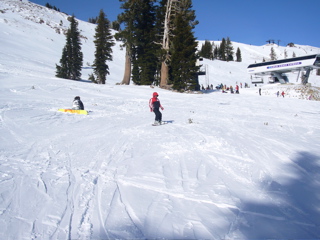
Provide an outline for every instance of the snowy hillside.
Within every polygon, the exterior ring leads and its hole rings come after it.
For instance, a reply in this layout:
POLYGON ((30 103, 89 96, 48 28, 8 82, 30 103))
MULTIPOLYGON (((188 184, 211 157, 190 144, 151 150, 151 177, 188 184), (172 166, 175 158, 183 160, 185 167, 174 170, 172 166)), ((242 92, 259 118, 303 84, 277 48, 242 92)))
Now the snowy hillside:
MULTIPOLYGON (((212 91, 207 94, 182 94, 146 86, 123 86, 115 84, 123 80, 124 52, 118 42, 114 47, 114 61, 110 63, 111 74, 107 79, 107 85, 96 85, 87 81, 88 74, 92 71, 87 63, 93 63, 94 47, 93 43, 94 25, 79 21, 83 42, 84 64, 83 81, 74 81, 55 78, 55 64, 59 62, 65 41, 64 31, 69 27, 68 16, 26 1, 10 0, 0 0, 0 239, 290 239, 320 239, 320 197, 318 191, 320 184, 320 152, 319 101, 304 100, 310 95, 295 91, 300 85, 278 85, 262 86, 262 97, 258 93, 258 89, 252 85, 248 89, 240 88, 240 94, 223 94, 218 91, 212 91), (154 114, 149 111, 148 101, 154 91, 158 92, 163 108, 163 119, 171 122, 162 126, 153 127, 154 114), (58 112, 57 108, 70 108, 76 95, 81 98, 90 115, 75 115, 58 112), (286 90, 285 98, 274 95, 279 90, 286 90)), ((222 84, 251 83, 246 69, 249 64, 268 57, 271 46, 254 46, 233 42, 233 47, 241 49, 243 59, 242 63, 203 60, 209 75, 200 79, 202 84, 222 84)), ((289 48, 274 46, 278 57, 286 50, 290 57, 294 51, 297 56, 320 53, 320 49, 308 46, 289 48)), ((319 86, 320 80, 313 71, 310 78, 313 86, 319 86)))
MULTIPOLYGON (((26 75, 30 72, 34 76, 40 76, 55 77, 55 64, 59 64, 63 48, 66 41, 64 33, 70 26, 67 15, 30 2, 21 2, 17 0, 3 0, 1 3, 0 23, 2 35, 1 40, 1 57, 0 68, 5 68, 5 72, 26 75), (19 66, 17 66, 17 59, 19 59, 19 66)), ((82 49, 84 56, 84 69, 82 75, 83 79, 88 79, 88 74, 93 72, 87 65, 93 63, 95 49, 93 44, 95 28, 95 25, 81 21, 79 21, 79 27, 83 42, 82 49)), ((114 61, 110 63, 111 74, 110 79, 114 82, 121 81, 124 62, 124 50, 120 50, 120 44, 118 41, 114 48, 117 53, 113 55, 114 61), (120 72, 121 76, 116 75, 120 72)))

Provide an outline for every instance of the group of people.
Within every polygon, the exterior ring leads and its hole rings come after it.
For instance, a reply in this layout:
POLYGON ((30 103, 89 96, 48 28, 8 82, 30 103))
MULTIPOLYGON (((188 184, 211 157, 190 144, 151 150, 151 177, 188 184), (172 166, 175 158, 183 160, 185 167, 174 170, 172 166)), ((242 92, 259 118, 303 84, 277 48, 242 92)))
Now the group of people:
MULTIPOLYGON (((281 93, 282 98, 283 96, 284 98, 285 93, 283 90, 281 93)), ((276 94, 278 98, 280 95, 280 91, 279 92, 278 90, 276 94)), ((261 88, 259 88, 259 94, 261 97, 261 88)))
POLYGON ((223 93, 227 93, 229 90, 232 95, 234 93, 239 94, 239 86, 237 83, 234 89, 233 86, 227 87, 226 85, 222 85, 222 87, 220 88, 222 92, 223 93))
MULTIPOLYGON (((217 85, 216 88, 217 90, 221 90, 222 93, 227 93, 229 90, 232 94, 234 93, 239 94, 239 88, 243 88, 242 87, 242 85, 241 81, 239 85, 238 84, 237 82, 235 87, 232 86, 232 84, 229 88, 227 85, 223 85, 222 83, 217 85), (239 86, 240 85, 240 87, 239 86)), ((281 93, 278 91, 277 93, 277 97, 281 96, 284 97, 285 93, 283 90, 281 93)), ((212 85, 211 84, 211 89, 208 85, 207 89, 204 88, 202 84, 202 89, 204 90, 212 89, 212 85)), ((246 82, 244 85, 244 88, 249 88, 248 84, 246 82)), ((259 88, 259 94, 261 97, 261 88, 259 88)))
MULTIPOLYGON (((231 87, 233 86, 227 87, 227 85, 223 85, 222 83, 216 86, 217 91, 218 90, 228 90, 234 87, 231 87)), ((236 82, 236 86, 238 86, 238 89, 240 84, 240 88, 243 88, 243 85, 241 81, 238 85, 238 82, 236 82)), ((244 85, 244 88, 249 88, 249 86, 246 82, 244 85)))
MULTIPOLYGON (((285 93, 286 92, 282 91, 281 96, 284 97, 285 93)), ((279 97, 280 93, 281 92, 277 91, 277 97, 279 97)))

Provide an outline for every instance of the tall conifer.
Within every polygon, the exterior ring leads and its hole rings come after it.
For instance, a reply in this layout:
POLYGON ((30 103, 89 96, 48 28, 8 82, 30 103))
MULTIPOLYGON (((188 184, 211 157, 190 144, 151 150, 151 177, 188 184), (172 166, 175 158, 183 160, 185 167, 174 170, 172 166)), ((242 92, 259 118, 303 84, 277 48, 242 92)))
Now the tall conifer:
POLYGON ((154 0, 133 1, 135 2, 133 4, 137 5, 137 12, 134 23, 133 28, 134 36, 133 40, 135 51, 133 57, 133 67, 138 70, 132 72, 134 82, 139 85, 149 85, 154 82, 157 68, 157 61, 158 61, 156 53, 159 48, 156 44, 155 27, 155 11, 154 0))
MULTIPOLYGON (((184 84, 183 89, 196 88, 197 83, 197 69, 196 65, 197 55, 197 42, 193 35, 192 29, 198 23, 195 19, 195 11, 191 10, 192 6, 192 0, 118 0, 122 3, 121 8, 126 10, 118 16, 119 23, 125 25, 125 29, 116 34, 116 38, 123 41, 126 47, 126 68, 122 84, 129 84, 130 76, 135 84, 142 85, 159 83, 159 72, 161 63, 161 82, 162 86, 169 84, 173 84, 173 72, 179 68, 179 56, 181 56, 186 68, 183 72, 189 72, 189 76, 178 77, 184 84), (170 46, 161 43, 165 39, 162 28, 164 20, 167 20, 166 31, 170 31, 170 46), (176 40, 181 38, 184 34, 182 48, 186 55, 179 55, 177 49, 182 45, 176 40), (177 28, 178 21, 175 20, 179 14, 183 21, 182 25, 187 27, 187 29, 177 28), (169 68, 169 75, 163 73, 168 71, 162 71, 163 63, 169 68), (172 7, 172 12, 167 11, 169 2, 172 7), (169 15, 165 18, 163 14, 169 15), (175 67, 173 61, 177 64, 175 67)), ((177 77, 174 81, 179 81, 177 77)))
POLYGON ((242 58, 240 49, 238 46, 236 54, 236 61, 238 62, 242 62, 242 58))
POLYGON ((60 65, 57 65, 56 63, 56 77, 61 78, 63 78, 68 79, 69 73, 68 62, 69 64, 68 57, 68 46, 66 43, 66 47, 65 45, 62 52, 62 56, 60 60, 60 65))
POLYGON ((213 47, 211 43, 209 42, 211 41, 206 40, 204 44, 202 44, 202 47, 199 53, 199 56, 212 60, 213 58, 213 47))
POLYGON ((106 17, 105 13, 101 9, 100 12, 97 22, 97 24, 94 43, 96 48, 95 54, 95 58, 93 66, 94 72, 96 76, 96 82, 100 84, 105 84, 106 80, 106 76, 110 74, 109 69, 109 67, 106 62, 108 61, 112 61, 112 46, 114 46, 113 38, 111 32, 109 25, 109 21, 106 17))
POLYGON ((228 36, 226 40, 226 44, 225 51, 226 61, 231 61, 235 60, 233 58, 234 51, 231 41, 229 37, 228 36))
POLYGON ((80 32, 78 28, 78 22, 76 21, 74 16, 72 16, 71 21, 71 28, 70 26, 71 35, 72 49, 71 47, 72 53, 71 73, 71 79, 75 80, 79 80, 81 76, 81 73, 83 61, 83 54, 81 50, 81 45, 80 32))
POLYGON ((271 61, 276 60, 277 60, 277 57, 273 47, 271 47, 270 57, 271 61))
POLYGON ((213 58, 215 59, 219 59, 219 50, 218 46, 215 46, 214 50, 213 51, 213 58))
POLYGON ((219 51, 218 56, 219 54, 219 59, 223 61, 226 61, 227 57, 226 56, 226 42, 225 38, 222 38, 222 39, 221 43, 219 47, 219 51))
POLYGON ((185 3, 188 2, 187 7, 182 11, 177 14, 175 20, 175 27, 173 41, 173 45, 171 67, 172 78, 173 84, 173 88, 180 91, 191 90, 195 90, 199 87, 197 74, 199 67, 195 65, 198 58, 197 53, 197 43, 192 31, 192 25, 190 21, 189 11, 192 6, 190 1, 185 1, 185 3))
POLYGON ((75 80, 79 80, 81 76, 82 65, 83 61, 83 55, 81 51, 81 46, 80 33, 78 29, 78 22, 76 21, 73 15, 70 19, 70 27, 67 32, 66 37, 66 44, 63 49, 62 56, 60 60, 60 66, 56 64, 56 77, 63 78, 75 80))
POLYGON ((121 83, 122 84, 129 85, 130 83, 132 67, 132 63, 133 51, 134 47, 133 40, 134 35, 133 32, 133 28, 137 10, 132 0, 118 0, 122 3, 120 8, 125 10, 122 13, 118 15, 118 21, 120 25, 122 24, 126 27, 122 30, 121 28, 119 32, 115 34, 115 38, 123 42, 123 47, 124 45, 126 49, 125 62, 125 67, 123 79, 121 83))

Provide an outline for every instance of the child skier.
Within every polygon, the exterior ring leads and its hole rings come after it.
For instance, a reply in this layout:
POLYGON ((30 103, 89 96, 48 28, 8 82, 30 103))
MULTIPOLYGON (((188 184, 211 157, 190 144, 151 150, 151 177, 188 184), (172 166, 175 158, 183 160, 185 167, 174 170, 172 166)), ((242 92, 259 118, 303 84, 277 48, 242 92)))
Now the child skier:
POLYGON ((162 114, 159 109, 160 107, 162 111, 164 109, 160 103, 160 99, 159 101, 158 96, 159 96, 157 92, 155 92, 154 91, 153 96, 149 101, 149 103, 150 111, 155 113, 155 121, 154 125, 160 125, 162 122, 162 114))
POLYGON ((74 99, 73 104, 73 108, 71 109, 78 110, 84 110, 84 106, 82 102, 83 101, 81 101, 79 96, 76 96, 74 99))

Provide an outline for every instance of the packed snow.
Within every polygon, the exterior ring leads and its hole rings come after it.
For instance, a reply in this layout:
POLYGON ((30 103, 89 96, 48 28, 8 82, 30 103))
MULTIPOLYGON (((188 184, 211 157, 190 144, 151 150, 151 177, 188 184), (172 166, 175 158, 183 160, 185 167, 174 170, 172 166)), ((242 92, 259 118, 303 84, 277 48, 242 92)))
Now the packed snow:
POLYGON ((251 88, 240 88, 240 94, 221 93, 218 89, 199 93, 179 93, 149 86, 115 85, 122 81, 125 51, 118 41, 113 49, 113 61, 109 63, 111 74, 107 77, 107 85, 96 85, 87 80, 94 57, 93 37, 95 26, 79 20, 83 43, 84 63, 81 82, 55 78, 55 64, 59 64, 65 40, 63 33, 69 26, 68 16, 26 1, 10 0, 1 0, 0 6, 0 239, 313 239, 320 238, 320 128, 319 124, 320 102, 315 100, 320 81, 320 77, 312 71, 310 80, 315 92, 306 92, 296 79, 296 73, 291 74, 292 84, 280 85, 259 85, 255 87, 246 71, 248 65, 268 57, 273 46, 280 59, 286 49, 290 58, 294 51, 297 56, 320 53, 320 49, 309 46, 284 47, 273 45, 255 46, 233 42, 234 48, 240 47, 243 59, 242 63, 203 60, 203 64, 207 69, 207 76, 201 76, 199 84, 215 86, 219 84, 234 85, 247 82, 251 88), (163 119, 171 122, 162 126, 152 126, 154 115, 148 108, 148 102, 155 90, 164 108, 163 119), (58 108, 71 108, 74 96, 80 96, 89 115, 81 115, 57 112, 58 108), (276 91, 285 91, 285 97, 277 97, 276 91), (258 92, 260 87, 262 91, 261 97, 258 92))

